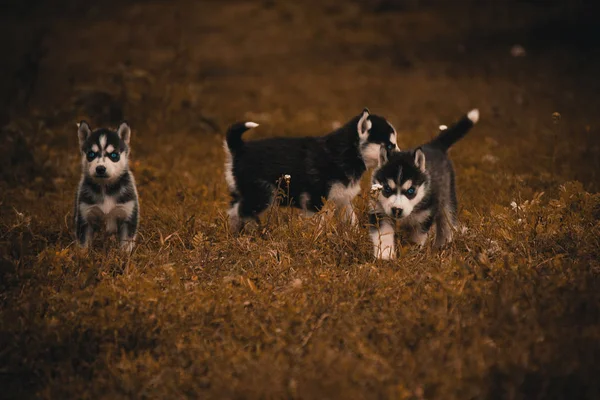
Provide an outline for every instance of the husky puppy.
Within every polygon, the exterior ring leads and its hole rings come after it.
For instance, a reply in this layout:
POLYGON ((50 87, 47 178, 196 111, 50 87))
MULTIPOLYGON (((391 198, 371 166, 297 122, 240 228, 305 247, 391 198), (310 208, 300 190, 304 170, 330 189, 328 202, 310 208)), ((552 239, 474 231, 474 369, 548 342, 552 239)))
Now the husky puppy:
POLYGON ((451 241, 453 230, 456 224, 457 202, 455 184, 455 173, 447 152, 450 147, 464 136, 479 119, 479 111, 475 108, 453 125, 443 131, 430 142, 412 150, 396 152, 388 152, 383 149, 380 153, 379 167, 374 171, 372 178, 373 188, 376 193, 376 199, 369 213, 370 233, 373 242, 375 258, 390 259, 395 257, 394 237, 396 221, 411 233, 410 241, 424 246, 431 226, 436 223, 436 237, 434 246, 438 248, 451 241))
POLYGON ((228 213, 231 232, 238 232, 249 219, 258 220, 258 216, 273 202, 278 185, 289 194, 291 201, 290 205, 304 210, 307 215, 311 215, 322 207, 324 198, 334 202, 343 213, 344 219, 354 224, 357 220, 351 202, 360 191, 360 179, 367 168, 376 166, 379 158, 379 148, 383 146, 390 150, 397 149, 395 129, 385 118, 369 113, 367 108, 340 128, 323 137, 280 138, 272 138, 247 142, 242 140, 242 133, 259 125, 253 122, 237 123, 228 128, 224 146, 226 156, 225 165, 225 176, 232 199, 228 213), (285 175, 285 183, 281 185, 281 179, 285 175))
POLYGON ((122 123, 116 132, 102 127, 92 132, 88 124, 83 121, 78 125, 79 144, 82 157, 82 175, 76 195, 74 218, 77 240, 80 246, 86 248, 91 242, 94 234, 104 228, 108 234, 117 234, 123 249, 129 252, 133 249, 139 220, 139 206, 138 195, 133 175, 129 169, 128 162, 131 131, 127 123, 122 123))

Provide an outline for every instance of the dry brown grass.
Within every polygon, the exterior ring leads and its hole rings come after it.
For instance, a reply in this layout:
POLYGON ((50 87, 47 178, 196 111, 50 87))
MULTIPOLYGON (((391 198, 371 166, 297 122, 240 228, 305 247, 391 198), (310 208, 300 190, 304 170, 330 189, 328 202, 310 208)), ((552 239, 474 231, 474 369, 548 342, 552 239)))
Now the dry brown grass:
MULTIPOLYGON (((91 13, 47 18, 46 53, 33 97, 25 108, 14 111, 2 145, 3 178, 0 182, 0 382, 7 397, 80 398, 598 398, 600 335, 600 217, 598 125, 594 57, 575 74, 565 74, 581 54, 572 49, 533 47, 525 59, 512 59, 497 34, 514 35, 544 20, 531 5, 512 5, 519 21, 490 9, 459 19, 462 9, 446 10, 409 5, 403 12, 376 13, 365 3, 211 2, 204 4, 181 2, 134 3, 109 10, 100 5, 91 13), (252 118, 263 125, 248 137, 325 133, 366 106, 390 119, 401 133, 400 145, 409 146, 425 141, 440 123, 447 123, 474 105, 482 109, 482 122, 451 152, 457 166, 461 223, 466 227, 444 251, 421 250, 402 242, 402 256, 395 262, 373 262, 367 229, 353 229, 332 219, 323 227, 288 210, 274 208, 263 219, 263 225, 233 238, 227 231, 224 217, 228 201, 222 167, 221 130, 233 120, 252 118), (79 169, 74 121, 83 117, 102 123, 112 122, 105 99, 88 91, 105 91, 133 124, 133 167, 140 191, 142 218, 139 244, 131 258, 122 255, 109 240, 85 256, 74 247, 68 223, 79 169), (554 126, 551 113, 558 110, 564 117, 554 126), (482 40, 472 37, 486 25, 482 40), (455 52, 459 43, 466 53, 455 52)), ((18 33, 23 21, 3 26, 18 33)), ((366 191, 355 203, 364 212, 366 191)))

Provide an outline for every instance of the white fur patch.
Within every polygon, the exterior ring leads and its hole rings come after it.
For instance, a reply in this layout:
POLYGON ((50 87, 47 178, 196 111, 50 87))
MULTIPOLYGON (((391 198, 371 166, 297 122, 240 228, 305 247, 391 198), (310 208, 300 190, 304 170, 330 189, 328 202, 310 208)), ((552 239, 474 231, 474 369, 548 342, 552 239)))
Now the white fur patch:
POLYGON ((114 149, 113 145, 108 145, 106 149, 106 153, 110 154, 111 153, 115 150, 114 149))
POLYGON ((409 179, 403 183, 401 187, 404 190, 408 190, 413 184, 412 180, 409 179))
POLYGON ((347 186, 341 183, 334 183, 330 189, 328 196, 328 200, 334 201, 336 204, 341 205, 350 204, 354 198, 360 193, 361 188, 359 183, 352 183, 347 186))
POLYGON ((395 244, 394 242, 395 234, 393 225, 387 221, 381 221, 378 229, 371 230, 370 234, 373 244, 375 258, 387 260, 395 258, 395 244))
POLYGON ((397 189, 396 188, 396 182, 392 179, 388 179, 387 182, 389 187, 393 190, 397 189))
POLYGON ((236 184, 235 179, 233 175, 233 162, 231 153, 229 149, 226 141, 224 141, 224 145, 223 147, 225 151, 225 168, 224 170, 226 183, 230 192, 236 192, 236 184))
POLYGON ((93 144, 91 148, 91 150, 95 152, 99 152, 99 147, 95 144, 93 144))
POLYGON ((352 183, 348 186, 338 183, 333 184, 328 195, 328 200, 333 201, 341 210, 343 219, 354 225, 358 221, 352 206, 352 201, 360 192, 361 188, 359 182, 355 183, 352 183))
POLYGON ((472 109, 467 115, 467 116, 473 123, 474 124, 478 122, 480 114, 478 109, 472 109))
POLYGON ((106 135, 101 135, 99 139, 100 146, 103 150, 105 148, 107 140, 106 135))
POLYGON ((250 121, 245 123, 245 127, 251 129, 259 126, 260 125, 254 122, 252 122, 250 121))
POLYGON ((239 203, 240 202, 236 203, 229 209, 227 213, 229 218, 229 228, 232 233, 236 233, 240 230, 241 226, 241 219, 239 215, 239 203))
POLYGON ((361 156, 367 168, 370 168, 378 166, 379 162, 380 151, 381 145, 374 143, 370 143, 365 146, 361 146, 361 156))

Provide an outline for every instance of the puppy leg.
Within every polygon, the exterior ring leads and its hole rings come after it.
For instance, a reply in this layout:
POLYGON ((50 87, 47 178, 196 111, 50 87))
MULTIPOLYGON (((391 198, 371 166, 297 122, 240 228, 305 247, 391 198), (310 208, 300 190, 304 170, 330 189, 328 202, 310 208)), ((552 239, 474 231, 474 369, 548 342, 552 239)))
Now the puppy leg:
POLYGON ((453 229, 452 224, 450 218, 452 217, 443 211, 438 214, 435 221, 436 225, 436 239, 434 244, 434 248, 438 249, 451 242, 453 237, 453 229))
POLYGON ((251 198, 244 198, 232 204, 232 205, 228 212, 230 233, 234 234, 239 233, 248 221, 255 220, 260 225, 259 215, 260 215, 268 208, 272 201, 272 197, 269 193, 256 190, 251 198))
POLYGON ((422 247, 424 246, 426 242, 428 237, 428 233, 430 229, 433 224, 434 219, 430 216, 421 223, 418 223, 410 227, 412 231, 410 241, 422 247))
POLYGON ((121 249, 127 253, 132 253, 135 244, 137 229, 137 218, 133 218, 130 220, 124 221, 119 224, 119 237, 121 249))
POLYGON ((354 211, 353 207, 351 203, 347 203, 342 206, 342 219, 353 226, 356 226, 358 223, 358 219, 354 211))
POLYGON ((415 227, 412 232, 410 240, 414 243, 422 247, 424 246, 427 240, 428 234, 427 232, 423 232, 420 228, 421 227, 415 227))
POLYGON ((90 245, 93 239, 94 229, 92 226, 84 222, 80 222, 82 223, 78 223, 77 230, 76 235, 77 233, 77 240, 80 247, 86 250, 90 245))
POLYGON ((370 234, 374 249, 374 254, 375 258, 387 260, 394 259, 396 255, 395 252, 395 230, 392 222, 386 219, 383 219, 370 226, 370 234))
POLYGON ((92 225, 83 219, 83 217, 79 214, 77 214, 75 220, 76 236, 77 242, 80 248, 88 248, 88 247, 92 241, 93 237, 94 229, 92 225))
POLYGON ((239 210, 240 202, 236 202, 238 203, 233 204, 228 211, 229 229, 232 234, 239 233, 243 225, 242 220, 239 214, 239 210))
POLYGON ((356 226, 358 222, 358 219, 354 211, 352 204, 348 202, 341 202, 335 201, 336 207, 335 214, 343 221, 352 225, 352 226, 356 226))
POLYGON ((242 229, 247 222, 254 220, 260 227, 261 223, 259 217, 263 213, 269 208, 275 199, 274 190, 274 186, 266 183, 261 184, 258 185, 250 189, 245 190, 244 193, 249 194, 240 199, 237 208, 237 214, 238 218, 237 222, 233 211, 231 215, 234 215, 233 222, 238 224, 238 229, 242 229))

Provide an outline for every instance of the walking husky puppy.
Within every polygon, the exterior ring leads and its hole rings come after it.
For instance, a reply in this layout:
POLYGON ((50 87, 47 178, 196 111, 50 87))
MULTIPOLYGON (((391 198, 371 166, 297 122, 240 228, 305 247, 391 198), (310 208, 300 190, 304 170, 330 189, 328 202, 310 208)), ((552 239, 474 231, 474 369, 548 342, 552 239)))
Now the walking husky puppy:
POLYGON ((475 108, 452 126, 444 130, 432 141, 413 150, 394 152, 386 152, 383 148, 380 154, 379 166, 373 173, 372 182, 377 198, 369 214, 370 232, 374 247, 375 258, 390 259, 395 257, 395 226, 396 220, 411 233, 411 241, 424 246, 431 226, 436 223, 436 237, 434 246, 438 248, 451 241, 456 221, 457 202, 455 184, 455 173, 447 152, 450 147, 464 136, 479 119, 479 111, 475 108))
POLYGON ((102 127, 92 132, 88 124, 83 121, 78 125, 79 146, 81 154, 82 176, 77 190, 74 215, 77 240, 80 246, 85 248, 91 243, 94 233, 104 229, 111 234, 117 234, 123 249, 129 252, 133 249, 139 221, 139 205, 138 196, 133 175, 129 169, 128 162, 131 131, 127 123, 122 123, 116 132, 102 127))
POLYGON ((360 191, 360 179, 367 168, 376 166, 379 158, 379 148, 383 146, 390 150, 397 149, 396 132, 390 123, 382 117, 370 114, 365 108, 362 113, 352 119, 342 127, 322 137, 283 138, 272 138, 247 142, 242 140, 242 134, 250 128, 254 128, 259 125, 253 122, 237 123, 229 127, 224 145, 226 155, 225 168, 225 176, 232 199, 229 211, 229 225, 232 232, 238 232, 249 219, 256 219, 273 202, 276 189, 282 177, 286 175, 286 185, 282 189, 288 190, 292 200, 290 205, 302 209, 309 215, 319 210, 323 203, 323 198, 333 201, 343 213, 343 218, 352 223, 356 223, 356 218, 351 202, 360 191))

